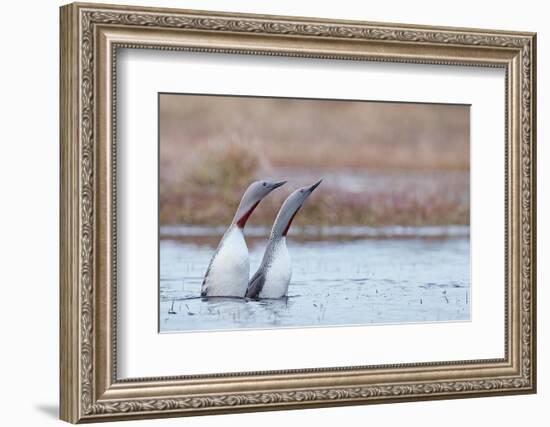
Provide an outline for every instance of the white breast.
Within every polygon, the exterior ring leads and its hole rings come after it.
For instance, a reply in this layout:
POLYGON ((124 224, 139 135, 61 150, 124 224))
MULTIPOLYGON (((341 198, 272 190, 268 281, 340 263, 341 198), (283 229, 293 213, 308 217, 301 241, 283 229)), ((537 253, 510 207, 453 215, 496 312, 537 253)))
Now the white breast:
POLYGON ((259 295, 260 298, 280 298, 287 295, 292 273, 291 260, 289 252, 286 245, 286 238, 281 238, 273 249, 273 253, 270 264, 267 268, 266 273, 265 283, 259 295))
POLYGON ((242 230, 237 227, 233 227, 227 231, 224 237, 213 260, 207 277, 205 281, 208 296, 229 296, 244 297, 248 283, 250 266, 249 265, 249 254, 242 230))

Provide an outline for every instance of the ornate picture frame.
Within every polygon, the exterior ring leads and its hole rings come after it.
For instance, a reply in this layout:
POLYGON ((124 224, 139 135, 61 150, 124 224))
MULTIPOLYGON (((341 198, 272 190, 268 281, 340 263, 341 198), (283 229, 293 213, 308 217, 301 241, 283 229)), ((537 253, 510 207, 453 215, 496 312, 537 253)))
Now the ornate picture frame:
POLYGON ((314 19, 76 3, 61 7, 60 120, 61 151, 60 288, 60 418, 71 423, 287 409, 529 393, 536 392, 536 101, 536 35, 532 33, 314 19), (116 72, 117 50, 122 48, 184 51, 424 64, 465 65, 504 68, 506 75, 505 102, 506 106, 505 217, 505 341, 504 358, 499 359, 370 366, 349 366, 231 374, 223 373, 193 376, 117 379, 116 291, 117 265, 116 203, 116 72))

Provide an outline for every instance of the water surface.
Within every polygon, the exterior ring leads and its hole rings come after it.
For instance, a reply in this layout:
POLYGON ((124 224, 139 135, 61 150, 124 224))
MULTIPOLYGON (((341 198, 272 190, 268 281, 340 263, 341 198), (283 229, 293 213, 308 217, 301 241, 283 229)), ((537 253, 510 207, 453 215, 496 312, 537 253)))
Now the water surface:
MULTIPOLYGON (((182 227, 161 229, 160 254, 160 287, 159 328, 161 332, 308 327, 451 321, 470 320, 470 302, 469 236, 467 227, 441 227, 369 229, 312 230, 289 236, 288 244, 293 264, 293 274, 287 298, 279 300, 252 300, 233 298, 199 298, 203 275, 224 229, 182 227)), ((251 275, 255 272, 261 260, 265 246, 264 230, 252 230, 247 238, 251 259, 251 275)))

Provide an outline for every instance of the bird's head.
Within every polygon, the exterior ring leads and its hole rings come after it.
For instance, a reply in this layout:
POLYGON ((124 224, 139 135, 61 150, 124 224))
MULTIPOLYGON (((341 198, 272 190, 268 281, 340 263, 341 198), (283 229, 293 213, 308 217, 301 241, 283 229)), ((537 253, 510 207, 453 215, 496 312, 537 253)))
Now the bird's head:
POLYGON ((243 196, 233 222, 240 228, 244 228, 248 219, 260 202, 264 198, 275 189, 280 187, 286 183, 286 181, 276 181, 260 180, 254 182, 248 187, 243 196))

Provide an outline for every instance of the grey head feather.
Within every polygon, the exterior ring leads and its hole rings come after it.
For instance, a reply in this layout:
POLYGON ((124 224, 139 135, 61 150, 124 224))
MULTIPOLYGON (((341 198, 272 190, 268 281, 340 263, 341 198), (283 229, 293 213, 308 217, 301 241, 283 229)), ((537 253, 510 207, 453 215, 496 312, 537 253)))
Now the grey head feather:
POLYGON ((270 239, 276 239, 285 236, 295 216, 306 200, 320 184, 322 180, 312 185, 300 188, 291 193, 283 203, 278 213, 271 231, 270 239))
POLYGON ((232 222, 232 225, 237 225, 243 229, 249 217, 260 202, 264 198, 275 189, 284 185, 287 181, 277 181, 273 182, 264 180, 256 181, 249 185, 249 186, 243 195, 232 222))

